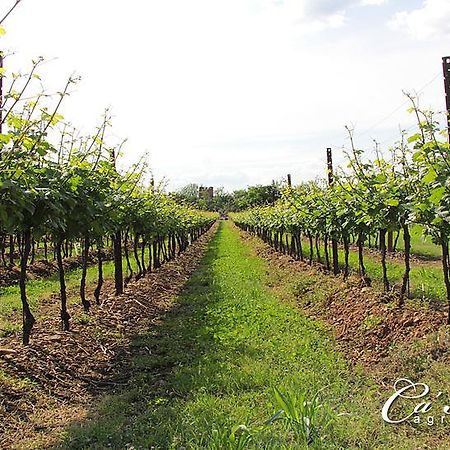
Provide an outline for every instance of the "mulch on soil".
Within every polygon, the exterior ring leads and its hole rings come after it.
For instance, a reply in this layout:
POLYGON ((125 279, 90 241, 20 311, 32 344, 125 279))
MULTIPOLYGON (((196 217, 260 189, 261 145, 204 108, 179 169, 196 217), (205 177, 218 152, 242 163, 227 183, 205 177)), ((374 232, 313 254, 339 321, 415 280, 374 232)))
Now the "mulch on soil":
POLYGON ((11 336, 0 341, 0 448, 43 448, 57 441, 59 433, 71 422, 82 419, 86 416, 88 407, 95 397, 103 393, 111 393, 126 385, 131 373, 130 360, 133 355, 132 339, 159 322, 162 316, 173 306, 175 297, 179 293, 205 253, 209 241, 217 230, 216 224, 211 229, 196 241, 179 257, 137 281, 128 284, 123 295, 114 297, 112 281, 107 281, 104 286, 101 306, 93 306, 90 315, 84 314, 81 305, 70 305, 72 319, 70 332, 60 332, 58 299, 49 299, 40 304, 36 323, 33 329, 30 346, 25 347, 20 344, 20 336, 11 336))

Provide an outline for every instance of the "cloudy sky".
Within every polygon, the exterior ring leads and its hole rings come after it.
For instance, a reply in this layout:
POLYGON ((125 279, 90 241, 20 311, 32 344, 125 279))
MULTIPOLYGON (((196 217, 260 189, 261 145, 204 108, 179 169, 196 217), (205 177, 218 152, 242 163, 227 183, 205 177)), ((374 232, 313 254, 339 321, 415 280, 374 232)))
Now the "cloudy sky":
MULTIPOLYGON (((2 45, 16 54, 7 60, 8 68, 26 70, 32 57, 41 56, 54 60, 44 66, 40 73, 49 90, 62 89, 69 74, 76 73, 83 78, 64 106, 64 117, 87 133, 95 127, 105 107, 112 106, 115 135, 128 138, 123 159, 130 164, 147 150, 156 180, 166 179, 170 190, 191 182, 233 189, 256 183, 267 183, 291 173, 295 181, 311 179, 325 174, 325 148, 331 145, 337 162, 342 159, 343 147, 349 147, 344 125, 354 126, 357 145, 370 150, 374 138, 386 148, 399 137, 399 127, 408 129, 413 123, 403 91, 421 93, 421 104, 442 112, 444 105, 441 57, 450 54, 450 0, 130 0, 24 0, 4 24, 8 32, 2 45)), ((0 0, 0 5, 6 11, 13 0, 0 0)))

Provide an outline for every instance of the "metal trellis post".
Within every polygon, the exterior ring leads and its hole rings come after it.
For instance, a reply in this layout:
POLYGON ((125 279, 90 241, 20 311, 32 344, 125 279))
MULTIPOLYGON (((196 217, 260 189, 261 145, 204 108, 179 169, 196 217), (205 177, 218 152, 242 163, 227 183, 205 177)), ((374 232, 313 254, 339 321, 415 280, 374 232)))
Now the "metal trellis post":
MULTIPOLYGON (((337 240, 333 238, 332 241, 332 250, 333 268, 333 272, 336 276, 339 272, 338 249, 338 244, 337 240)), ((333 186, 334 182, 333 174, 332 153, 331 148, 327 148, 327 166, 328 180, 329 186, 333 186)))

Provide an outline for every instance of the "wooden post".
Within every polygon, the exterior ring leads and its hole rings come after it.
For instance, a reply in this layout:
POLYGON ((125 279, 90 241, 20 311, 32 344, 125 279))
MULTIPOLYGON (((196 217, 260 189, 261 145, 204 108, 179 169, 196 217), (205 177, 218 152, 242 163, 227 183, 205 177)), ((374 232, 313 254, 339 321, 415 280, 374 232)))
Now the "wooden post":
POLYGON ((287 174, 287 181, 288 187, 291 187, 292 185, 291 174, 287 174))
MULTIPOLYGON (((337 240, 333 238, 332 241, 332 250, 333 268, 333 272, 336 276, 339 272, 338 249, 338 244, 337 240)), ((332 152, 331 148, 327 148, 327 164, 328 182, 330 187, 332 187, 334 183, 333 171, 332 158, 332 152)))

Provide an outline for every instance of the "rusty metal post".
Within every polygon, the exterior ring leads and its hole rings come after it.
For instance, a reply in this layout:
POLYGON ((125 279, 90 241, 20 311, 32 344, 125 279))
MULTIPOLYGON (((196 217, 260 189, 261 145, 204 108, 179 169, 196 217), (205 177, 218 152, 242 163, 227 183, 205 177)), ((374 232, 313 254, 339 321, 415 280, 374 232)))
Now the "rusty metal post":
MULTIPOLYGON (((333 272, 336 276, 339 272, 338 249, 338 244, 337 240, 333 238, 332 241, 332 250, 333 268, 333 272)), ((330 187, 332 187, 334 183, 333 171, 332 156, 332 152, 331 148, 327 148, 327 164, 328 182, 330 187)))
POLYGON ((271 189, 271 195, 272 207, 275 203, 275 180, 272 180, 271 189))
POLYGON ((332 186, 334 182, 333 175, 332 155, 332 150, 331 148, 327 148, 327 172, 329 185, 332 186))
POLYGON ((292 186, 291 175, 292 174, 287 174, 287 181, 288 187, 291 187, 292 186))
MULTIPOLYGON (((4 133, 3 132, 3 122, 2 124, 3 118, 4 99, 3 92, 3 76, 4 58, 3 53, 4 52, 0 51, 0 101, 0 134, 4 133)), ((1 157, 3 148, 0 148, 0 159, 1 157)))
POLYGON ((152 175, 150 182, 150 189, 152 194, 154 194, 155 190, 155 180, 153 176, 152 175))
POLYGON ((442 58, 443 62, 443 69, 444 81, 446 101, 447 118, 448 134, 448 141, 450 145, 450 56, 446 56, 442 58))

